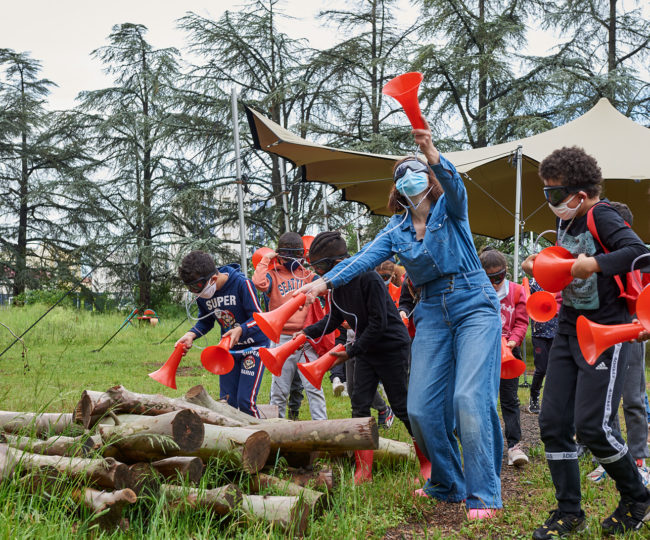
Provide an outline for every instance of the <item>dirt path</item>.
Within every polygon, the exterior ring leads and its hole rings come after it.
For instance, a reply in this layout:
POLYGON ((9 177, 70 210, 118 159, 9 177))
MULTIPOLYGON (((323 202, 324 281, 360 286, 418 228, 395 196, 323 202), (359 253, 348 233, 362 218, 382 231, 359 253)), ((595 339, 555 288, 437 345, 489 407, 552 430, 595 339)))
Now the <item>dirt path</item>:
MULTIPOLYGON (((426 531, 437 530, 444 536, 454 537, 461 528, 466 519, 465 507, 463 503, 440 503, 424 511, 424 519, 419 519, 388 530, 384 538, 388 540, 417 539, 425 537, 426 531)), ((512 467, 507 466, 507 457, 504 450, 504 458, 501 475, 502 487, 502 498, 505 506, 508 500, 522 496, 521 486, 518 481, 517 471, 512 467)), ((538 421, 538 416, 531 414, 522 406, 521 413, 522 445, 528 454, 529 449, 540 441, 538 421)))

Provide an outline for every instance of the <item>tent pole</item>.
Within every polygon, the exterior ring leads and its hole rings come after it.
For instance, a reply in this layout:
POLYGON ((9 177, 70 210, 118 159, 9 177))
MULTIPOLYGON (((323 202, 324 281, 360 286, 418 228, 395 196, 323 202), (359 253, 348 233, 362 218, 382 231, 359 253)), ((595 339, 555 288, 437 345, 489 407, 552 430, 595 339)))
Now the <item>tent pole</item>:
POLYGON ((282 193, 282 205, 283 209, 285 233, 290 231, 287 193, 286 186, 286 165, 285 161, 282 157, 279 161, 280 163, 280 181, 282 193))
POLYGON ((519 271, 519 258, 520 228, 521 224, 520 220, 521 216, 522 178, 522 145, 518 145, 515 153, 516 165, 516 186, 515 209, 514 253, 513 270, 513 281, 518 283, 519 271))
POLYGON ((324 223, 325 231, 329 231, 328 216, 327 191, 326 186, 325 184, 324 184, 323 183, 322 188, 323 207, 324 217, 324 223))
POLYGON ((356 227, 355 227, 357 246, 357 251, 361 251, 360 238, 360 221, 359 206, 357 203, 356 208, 356 227))
POLYGON ((241 270, 247 276, 247 258, 246 235, 244 215, 243 194, 241 172, 238 117, 237 92, 234 86, 231 91, 232 115, 234 144, 235 154, 237 192, 240 233, 240 246, 241 270))

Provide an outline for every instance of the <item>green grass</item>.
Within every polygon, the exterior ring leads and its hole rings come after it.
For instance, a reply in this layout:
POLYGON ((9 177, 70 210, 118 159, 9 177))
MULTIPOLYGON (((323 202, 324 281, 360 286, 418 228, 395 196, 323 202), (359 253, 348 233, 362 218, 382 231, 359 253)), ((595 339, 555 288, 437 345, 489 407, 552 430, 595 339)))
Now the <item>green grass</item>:
MULTIPOLYGON (((4 410, 70 412, 84 389, 103 390, 118 383, 135 392, 164 394, 173 397, 181 396, 194 385, 201 384, 214 396, 218 396, 218 378, 204 370, 199 361, 200 351, 195 348, 183 359, 176 391, 164 387, 146 376, 171 355, 174 342, 190 325, 184 325, 162 345, 154 345, 181 321, 161 319, 159 326, 127 326, 101 352, 92 353, 119 328, 127 314, 104 314, 57 308, 24 337, 28 352, 23 359, 20 343, 0 358, 0 408, 4 410)), ((224 518, 199 510, 170 509, 160 498, 143 497, 125 512, 130 522, 129 532, 109 535, 90 529, 90 514, 79 509, 72 497, 75 482, 63 482, 56 497, 48 498, 44 492, 33 496, 15 482, 0 484, 0 538, 64 538, 81 535, 118 538, 283 538, 282 533, 262 523, 252 523, 239 514, 224 518)), ((343 481, 331 498, 330 507, 320 516, 311 520, 306 537, 311 538, 382 538, 389 529, 396 527, 408 535, 410 524, 419 526, 417 537, 440 538, 448 535, 427 522, 427 516, 436 515, 435 503, 410 496, 416 465, 375 466, 373 483, 356 488, 352 484, 353 465, 342 463, 343 481)), ((554 507, 553 489, 540 445, 531 450, 531 465, 519 473, 517 495, 506 501, 503 515, 489 523, 465 523, 455 536, 459 538, 529 538, 532 531, 546 519, 548 510, 554 507)), ((589 518, 589 529, 578 538, 599 537, 599 522, 616 507, 617 495, 611 480, 596 486, 583 479, 584 506, 589 518)), ((44 311, 45 307, 31 305, 23 308, 0 309, 0 320, 18 334, 44 311)), ((323 384, 330 418, 350 417, 349 400, 334 397, 327 377, 323 384)), ((201 483, 206 487, 212 487, 232 480, 232 474, 216 463, 211 463, 201 483)), ((408 442, 408 433, 399 421, 384 435, 408 442)), ((268 372, 264 376, 258 399, 260 403, 268 402, 271 378, 268 372)), ((0 325, 0 351, 14 339, 0 325)), ((590 461, 583 461, 580 469, 585 476, 593 467, 590 461)), ((301 410, 301 419, 310 419, 306 399, 301 410)), ((519 389, 522 404, 528 403, 528 389, 519 389)), ((239 475, 239 483, 246 493, 246 475, 239 475)), ((532 366, 532 348, 528 347, 528 363, 532 366)), ((215 344, 218 337, 215 333, 207 344, 215 344)))

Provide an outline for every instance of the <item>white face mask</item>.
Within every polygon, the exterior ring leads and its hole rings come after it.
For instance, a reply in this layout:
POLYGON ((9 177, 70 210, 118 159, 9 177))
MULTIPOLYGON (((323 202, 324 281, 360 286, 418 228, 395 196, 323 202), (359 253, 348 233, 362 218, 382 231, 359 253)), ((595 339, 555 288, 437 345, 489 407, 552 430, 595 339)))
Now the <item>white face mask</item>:
POLYGON ((500 284, 500 288, 496 289, 497 296, 499 300, 500 301, 506 297, 509 291, 509 282, 507 279, 503 279, 505 280, 500 284))
POLYGON ((578 194, 574 194, 573 196, 566 201, 558 205, 554 206, 549 203, 548 205, 552 212, 559 218, 564 221, 567 221, 571 219, 575 216, 583 201, 582 199, 579 204, 574 208, 569 208, 568 203, 578 194))
POLYGON ((213 297, 216 291, 216 284, 213 282, 211 280, 197 296, 204 299, 209 299, 213 297))

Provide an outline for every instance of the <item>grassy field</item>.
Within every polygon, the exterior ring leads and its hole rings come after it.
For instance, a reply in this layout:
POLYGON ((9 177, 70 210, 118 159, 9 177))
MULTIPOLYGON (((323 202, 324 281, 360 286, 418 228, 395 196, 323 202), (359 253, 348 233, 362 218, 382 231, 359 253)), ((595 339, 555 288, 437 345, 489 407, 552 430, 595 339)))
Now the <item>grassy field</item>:
MULTIPOLYGON (((126 314, 101 314, 57 308, 25 336, 26 355, 18 343, 0 358, 0 410, 70 412, 84 389, 103 390, 118 383, 135 392, 159 393, 177 398, 194 385, 203 384, 213 396, 218 396, 218 378, 203 369, 199 360, 200 351, 194 348, 182 362, 175 392, 146 377, 168 358, 175 340, 190 325, 184 325, 162 345, 157 345, 181 320, 162 320, 158 326, 127 326, 100 352, 92 353, 119 328, 126 314)), ((544 521, 554 504, 553 491, 540 442, 530 443, 531 465, 514 475, 507 494, 503 514, 489 523, 447 523, 441 516, 445 506, 410 496, 416 466, 375 466, 373 483, 356 488, 352 486, 352 464, 342 464, 344 480, 331 499, 329 510, 311 521, 307 534, 308 538, 474 538, 529 538, 532 530, 544 521)), ((142 499, 126 512, 131 524, 129 532, 113 534, 114 538, 281 538, 283 534, 260 523, 253 524, 238 517, 222 518, 199 511, 169 510, 161 500, 142 499)), ((63 496, 53 500, 30 496, 14 484, 0 484, 0 538, 63 538, 85 534, 101 534, 89 530, 87 516, 73 510, 75 505, 69 497, 63 496)), ((599 522, 616 508, 617 496, 611 480, 595 486, 583 477, 594 467, 588 459, 581 463, 584 505, 589 518, 589 528, 577 538, 600 537, 599 522)), ((44 306, 28 306, 24 308, 0 309, 0 321, 18 334, 44 311, 44 306)), ((323 383, 330 418, 350 417, 349 399, 333 397, 328 378, 323 383)), ((208 468, 202 484, 212 487, 225 481, 218 463, 208 468)), ((409 436, 401 423, 397 422, 384 436, 406 441, 409 436)), ((258 398, 260 403, 268 402, 271 376, 266 372, 258 398)), ((13 340, 5 328, 0 326, 0 351, 13 340)), ((521 388, 519 393, 522 404, 528 404, 528 389, 521 388)), ((301 410, 301 419, 310 419, 306 399, 301 410)), ((631 537, 641 538, 650 536, 650 528, 643 533, 631 537)), ((247 480, 243 475, 239 480, 245 492, 247 480)), ((207 344, 216 344, 216 333, 207 344)))

